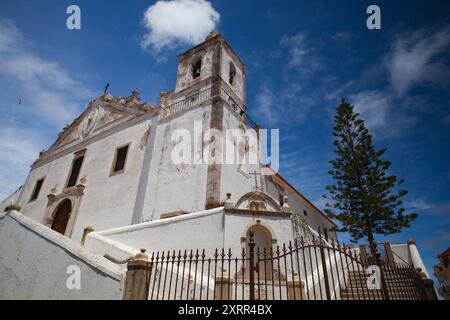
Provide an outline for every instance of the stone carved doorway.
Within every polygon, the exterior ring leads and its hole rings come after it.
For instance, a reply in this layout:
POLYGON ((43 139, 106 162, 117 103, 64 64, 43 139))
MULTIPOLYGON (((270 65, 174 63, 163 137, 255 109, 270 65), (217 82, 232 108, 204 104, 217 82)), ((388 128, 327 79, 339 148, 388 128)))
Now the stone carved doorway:
MULTIPOLYGON (((260 224, 256 224, 248 228, 246 235, 246 243, 250 243, 250 231, 254 232, 253 233, 253 240, 255 244, 254 251, 257 257, 261 259, 269 259, 272 255, 273 250, 272 245, 272 236, 270 230, 260 224)), ((272 280, 272 269, 274 272, 274 276, 276 276, 278 272, 274 266, 271 260, 267 260, 266 264, 264 266, 264 262, 259 263, 255 269, 255 271, 260 280, 261 281, 265 281, 272 280)), ((250 266, 248 261, 247 266, 248 270, 250 270, 250 266)))
POLYGON ((72 210, 72 204, 70 200, 68 199, 64 199, 58 206, 54 215, 53 221, 51 226, 51 230, 52 229, 64 235, 69 221, 72 210))

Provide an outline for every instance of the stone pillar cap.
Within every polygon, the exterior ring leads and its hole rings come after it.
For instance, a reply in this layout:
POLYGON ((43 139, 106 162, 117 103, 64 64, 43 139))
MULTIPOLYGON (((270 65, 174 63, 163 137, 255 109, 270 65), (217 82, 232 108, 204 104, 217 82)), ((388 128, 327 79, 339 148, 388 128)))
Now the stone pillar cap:
POLYGON ((7 212, 8 211, 13 211, 11 210, 20 211, 22 209, 21 206, 16 203, 13 203, 9 205, 5 208, 7 212))
POLYGON ((134 261, 150 262, 149 257, 146 253, 146 249, 142 248, 138 254, 129 261, 134 261))

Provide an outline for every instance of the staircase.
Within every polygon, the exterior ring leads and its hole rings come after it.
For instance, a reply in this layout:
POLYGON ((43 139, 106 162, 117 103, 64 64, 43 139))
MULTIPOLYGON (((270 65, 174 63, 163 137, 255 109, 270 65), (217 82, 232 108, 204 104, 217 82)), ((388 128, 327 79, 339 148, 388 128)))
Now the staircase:
MULTIPOLYGON (((368 275, 362 270, 358 270, 354 271, 349 271, 348 275, 346 278, 346 287, 341 289, 341 300, 385 300, 383 293, 382 287, 380 282, 380 289, 368 289, 367 284, 368 275)), ((419 299, 414 283, 413 278, 409 279, 406 275, 390 270, 384 272, 387 290, 390 300, 404 300, 419 299)))

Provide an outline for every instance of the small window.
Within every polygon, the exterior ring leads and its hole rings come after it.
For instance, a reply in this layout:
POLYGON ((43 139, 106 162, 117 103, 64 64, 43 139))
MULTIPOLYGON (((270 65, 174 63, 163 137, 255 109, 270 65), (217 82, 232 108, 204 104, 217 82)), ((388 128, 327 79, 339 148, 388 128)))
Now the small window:
POLYGON ((329 237, 328 239, 329 236, 328 235, 328 229, 324 228, 323 231, 325 239, 326 240, 328 241, 329 237))
POLYGON ((73 162, 71 171, 67 185, 67 189, 68 188, 75 186, 77 182, 80 171, 84 158, 84 156, 78 156, 73 162))
POLYGON ((194 63, 192 65, 192 75, 193 79, 194 79, 198 78, 201 74, 201 67, 202 63, 201 59, 199 59, 194 63))
POLYGON ((38 198, 42 185, 44 181, 44 178, 42 178, 37 181, 33 191, 32 195, 30 199, 30 202, 36 200, 38 198))
POLYGON ((233 63, 231 61, 229 64, 229 82, 232 86, 233 85, 235 80, 236 74, 236 69, 233 63))
POLYGON ((284 202, 283 199, 283 195, 281 194, 279 194, 279 202, 280 206, 283 206, 284 202))
POLYGON ((308 214, 306 210, 303 210, 304 216, 308 216, 308 214))
POLYGON ((112 174, 115 174, 123 172, 125 167, 129 145, 127 145, 116 149, 116 150, 112 174))

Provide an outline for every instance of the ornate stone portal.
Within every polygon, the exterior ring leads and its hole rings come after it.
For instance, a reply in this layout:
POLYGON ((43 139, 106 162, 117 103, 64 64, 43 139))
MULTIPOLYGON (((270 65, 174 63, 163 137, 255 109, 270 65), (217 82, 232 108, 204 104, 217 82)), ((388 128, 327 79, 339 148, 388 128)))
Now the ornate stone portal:
POLYGON ((240 198, 236 204, 236 209, 256 211, 265 211, 278 212, 282 211, 280 206, 275 199, 266 193, 259 191, 254 191, 246 194, 240 198))
POLYGON ((80 183, 73 187, 67 188, 57 195, 57 184, 53 189, 52 187, 51 193, 47 195, 48 201, 43 221, 41 222, 45 225, 52 228, 53 224, 55 220, 55 217, 59 210, 61 205, 70 200, 71 206, 70 215, 64 229, 63 234, 69 237, 71 236, 81 203, 82 198, 84 194, 84 190, 86 185, 86 177, 80 178, 80 183))

